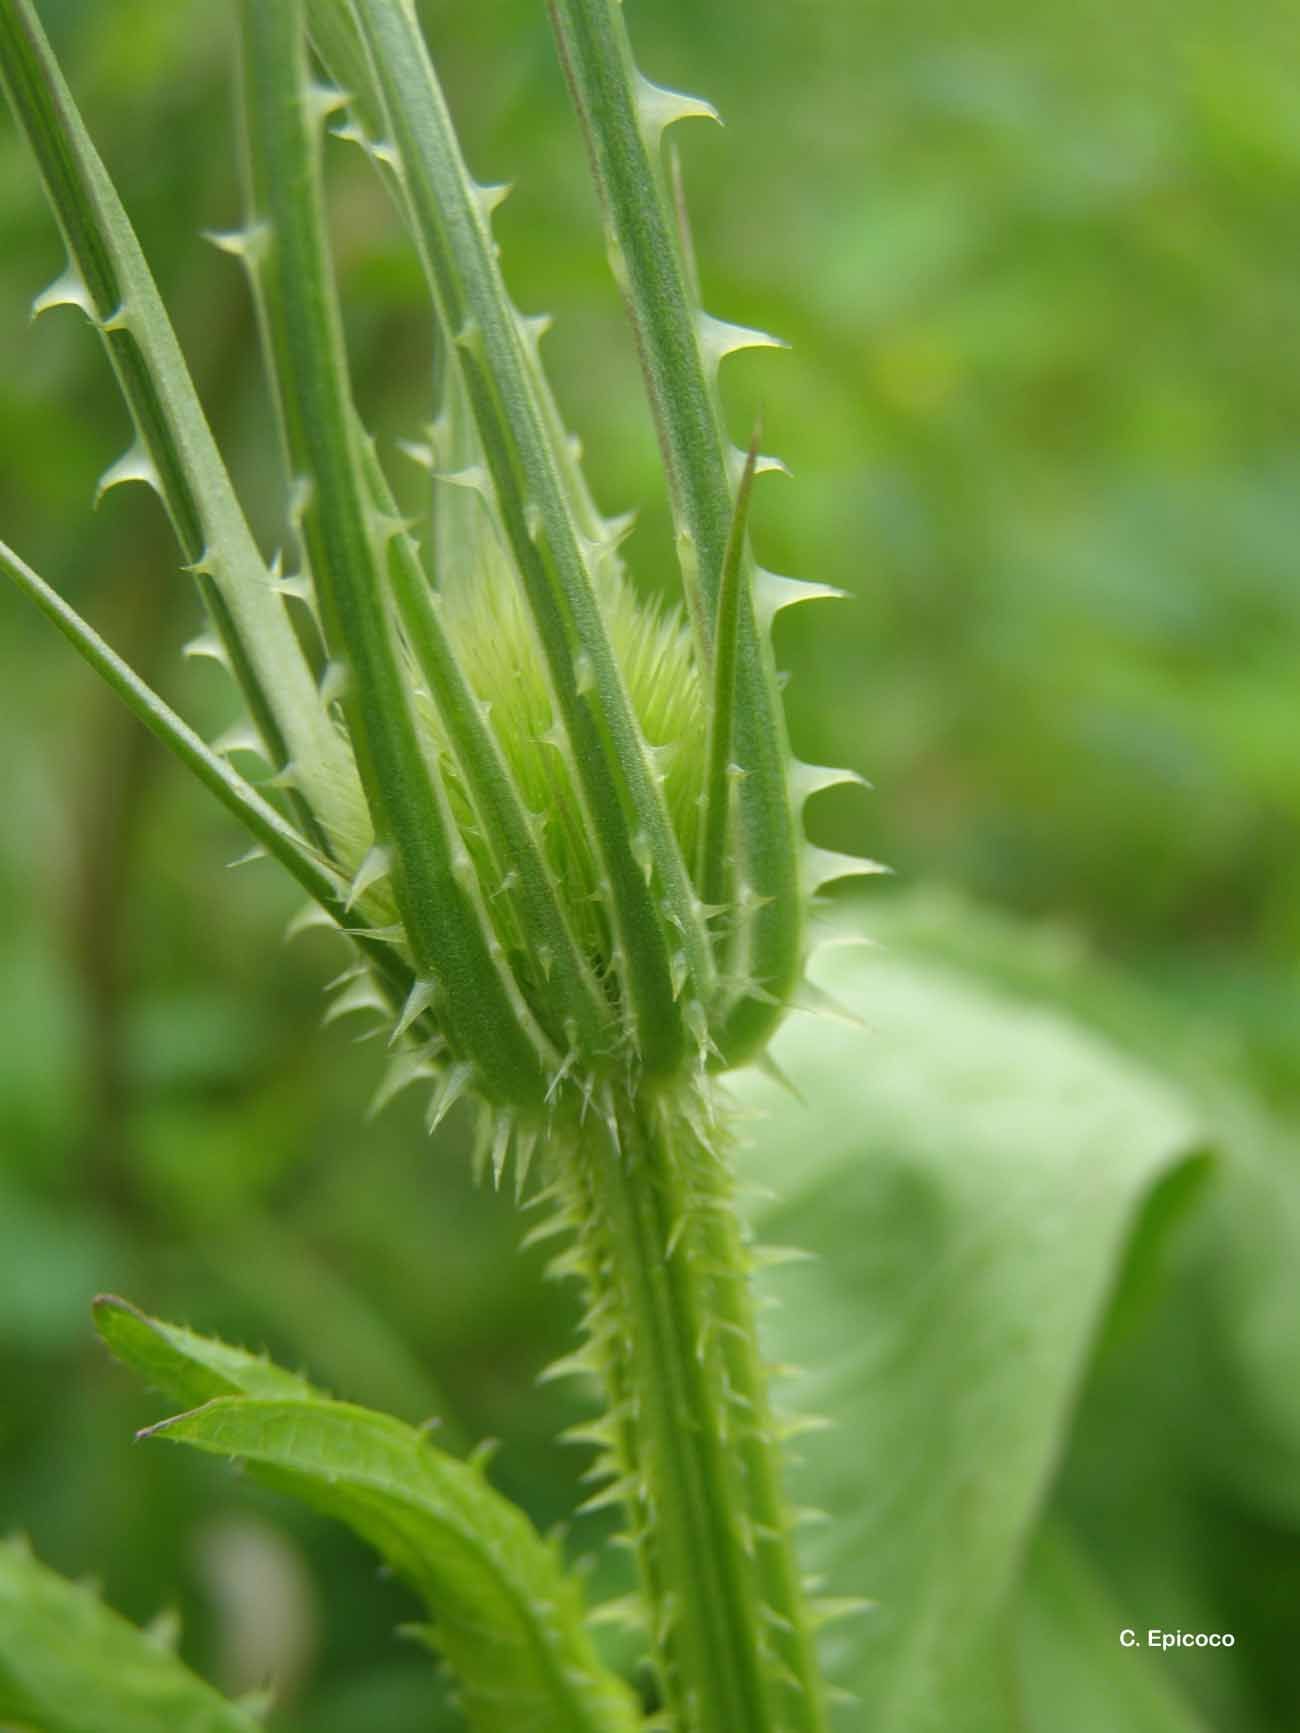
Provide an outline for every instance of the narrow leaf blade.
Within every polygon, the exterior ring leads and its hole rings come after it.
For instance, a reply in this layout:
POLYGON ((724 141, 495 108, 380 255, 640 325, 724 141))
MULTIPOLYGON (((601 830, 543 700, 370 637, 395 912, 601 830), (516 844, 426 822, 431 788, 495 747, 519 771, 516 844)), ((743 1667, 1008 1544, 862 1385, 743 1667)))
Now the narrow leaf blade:
MULTIPOLYGON (((637 337, 646 386, 663 450, 686 592, 704 664, 709 663, 733 509, 730 447, 716 385, 717 323, 694 305, 676 234, 677 223, 658 160, 664 124, 708 111, 707 106, 660 91, 636 71, 620 5, 614 0, 547 0, 560 54, 587 140, 611 250, 637 337)), ((757 1056, 783 1016, 803 963, 803 930, 797 830, 787 787, 788 747, 771 651, 754 612, 752 559, 741 544, 748 585, 739 595, 735 639, 734 757, 743 772, 734 796, 743 894, 735 898, 730 951, 718 1000, 711 1008, 710 1033, 724 1069, 757 1056)), ((765 339, 732 334, 726 347, 765 339)))
POLYGON ((138 445, 172 522, 185 561, 194 572, 225 654, 277 770, 292 765, 297 786, 330 843, 352 831, 360 801, 352 760, 321 702, 282 600, 274 591, 210 430, 176 335, 124 207, 87 131, 30 0, 0 0, 0 82, 31 145, 82 291, 137 431, 138 445))
POLYGON ((252 835, 352 937, 399 1006, 410 990, 411 974, 390 947, 368 936, 357 914, 349 915, 344 906, 345 891, 331 866, 306 843, 292 825, 167 705, 45 580, 4 544, 0 542, 0 571, 32 600, 145 726, 149 728, 252 835))
POLYGON ((242 10, 242 76, 251 226, 264 237, 254 278, 285 444, 293 473, 304 482, 300 522, 329 648, 349 670, 344 701, 378 843, 393 850, 393 886, 412 958, 420 978, 438 979, 447 1003, 441 1024, 457 1058, 471 1067, 475 1088, 497 1105, 536 1108, 544 1101, 549 1050, 505 964, 496 956, 480 885, 458 860, 458 838, 445 790, 421 742, 384 581, 384 537, 364 485, 362 451, 346 368, 342 320, 326 237, 320 174, 320 104, 308 77, 304 17, 300 0, 269 7, 246 0, 242 10))

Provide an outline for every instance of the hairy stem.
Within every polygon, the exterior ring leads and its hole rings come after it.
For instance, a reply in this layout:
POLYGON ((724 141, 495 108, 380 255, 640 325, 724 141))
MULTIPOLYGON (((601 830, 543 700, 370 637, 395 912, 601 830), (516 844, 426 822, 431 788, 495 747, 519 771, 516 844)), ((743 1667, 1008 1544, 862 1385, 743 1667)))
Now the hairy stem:
POLYGON ((590 1291, 588 1363, 604 1380, 611 1418, 594 1433, 607 1448, 601 1463, 628 1510, 641 1571, 653 1656, 674 1733, 812 1733, 825 1727, 824 1701, 781 1483, 777 1430, 771 1416, 749 1285, 749 1259, 733 1209, 729 1165, 716 1151, 725 1139, 675 1096, 642 1094, 611 1101, 605 1126, 584 1136, 567 1167, 565 1187, 578 1232, 577 1263, 590 1291))

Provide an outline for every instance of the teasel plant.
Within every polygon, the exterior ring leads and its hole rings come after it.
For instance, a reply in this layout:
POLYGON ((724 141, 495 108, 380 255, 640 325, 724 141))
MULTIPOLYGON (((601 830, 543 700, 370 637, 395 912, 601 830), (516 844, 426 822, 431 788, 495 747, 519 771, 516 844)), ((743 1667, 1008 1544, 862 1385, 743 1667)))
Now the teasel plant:
MULTIPOLYGON (((800 808, 811 792, 853 776, 797 764, 789 753, 769 630, 779 608, 830 592, 758 568, 746 533, 753 481, 773 461, 728 439, 717 386, 723 358, 773 339, 712 317, 699 306, 682 201, 661 141, 672 124, 713 110, 653 84, 635 68, 618 0, 549 0, 555 41, 590 155, 613 272, 630 316, 659 440, 682 580, 679 607, 647 602, 624 570, 629 521, 600 514, 539 360, 545 320, 521 315, 506 292, 490 222, 501 192, 469 174, 411 0, 241 0, 240 113, 247 213, 242 229, 211 237, 247 268, 284 449, 290 556, 267 562, 243 515, 146 261, 28 0, 0 0, 0 70, 67 244, 68 269, 34 307, 76 306, 99 334, 134 422, 135 442, 100 485, 143 481, 159 495, 208 616, 193 651, 224 663, 241 693, 247 720, 226 739, 204 742, 19 555, 0 547, 3 570, 307 894, 302 919, 343 933, 352 957, 331 1008, 385 1030, 392 1062, 379 1094, 426 1086, 431 1128, 462 1098, 477 1106, 479 1166, 532 1212, 529 1239, 556 1236, 556 1267, 586 1290, 583 1345, 551 1372, 590 1375, 604 1395, 600 1417, 574 1433, 596 1449, 587 1508, 617 1504, 639 1568, 636 1595, 596 1614, 636 1624, 651 1668, 648 1707, 598 1657, 576 1579, 483 1474, 397 1422, 332 1400, 266 1362, 103 1299, 97 1317, 111 1348, 188 1408, 154 1431, 244 1461, 359 1529, 425 1596, 470 1724, 489 1733, 654 1728, 680 1733, 816 1733, 830 1724, 815 1631, 844 1606, 819 1602, 801 1576, 781 1468, 784 1440, 808 1422, 780 1415, 770 1398, 750 1282, 758 1264, 789 1255, 752 1245, 734 1204, 735 1140, 724 1075, 755 1063, 804 987, 809 902, 826 880, 875 869, 805 842, 800 808), (427 522, 400 514, 379 452, 354 409, 320 180, 326 132, 364 150, 408 229, 427 283, 438 340, 438 399, 428 432, 408 448, 431 478, 427 522), (231 762, 236 749, 257 752, 270 771, 254 782, 231 762)), ((28 1607, 55 1593, 41 1568, 10 1550, 1 1571, 22 1575, 28 1607)))

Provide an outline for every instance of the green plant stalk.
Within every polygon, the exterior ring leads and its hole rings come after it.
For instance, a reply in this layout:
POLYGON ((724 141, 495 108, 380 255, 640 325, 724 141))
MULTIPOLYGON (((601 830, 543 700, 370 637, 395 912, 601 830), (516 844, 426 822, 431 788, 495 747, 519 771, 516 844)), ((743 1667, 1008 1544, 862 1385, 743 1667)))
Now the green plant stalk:
POLYGON ((729 1196, 701 1220, 699 1238, 699 1260, 711 1273, 712 1321, 720 1339, 725 1389, 738 1419, 731 1439, 740 1462, 745 1498, 744 1552, 756 1574, 764 1623, 763 1652, 775 1695, 783 1710, 776 1724, 788 1733, 819 1733, 827 1724, 827 1697, 815 1635, 819 1608, 808 1599, 794 1541, 795 1516, 784 1487, 782 1443, 805 1423, 781 1419, 774 1413, 769 1394, 770 1371, 760 1352, 751 1277, 752 1255, 741 1234, 729 1196))
POLYGON ((69 271, 36 302, 36 312, 61 304, 77 305, 97 328, 137 430, 137 446, 105 475, 100 490, 119 481, 145 481, 159 494, 213 621, 223 656, 240 686, 269 760, 288 785, 301 817, 328 846, 348 830, 356 778, 347 752, 328 716, 290 623, 231 487, 167 314, 121 202, 86 130, 29 0, 0 0, 0 77, 33 151, 68 249, 69 271))
MULTIPOLYGON (((533 881, 518 898, 519 924, 562 965, 557 1002, 581 1070, 550 1122, 549 1174, 576 1242, 560 1262, 588 1283, 588 1345, 575 1360, 603 1377, 611 1408, 591 1433, 605 1451, 594 1472, 614 1477, 593 1502, 625 1501, 637 1550, 650 1637, 673 1733, 823 1733, 826 1711, 781 1483, 780 1434, 770 1411, 749 1286, 750 1258, 734 1214, 729 1143, 704 1066, 755 1052, 785 1006, 802 953, 799 887, 786 775, 783 726, 765 640, 758 633, 743 529, 754 462, 733 477, 715 406, 701 497, 723 527, 715 565, 672 485, 705 685, 713 692, 703 876, 724 888, 729 925, 714 929, 677 837, 601 614, 601 582, 618 540, 582 490, 536 355, 536 330, 509 303, 486 220, 491 198, 469 178, 409 0, 310 0, 334 18, 339 54, 368 57, 362 117, 387 123, 372 152, 387 159, 432 283, 453 382, 470 404, 489 509, 503 529, 549 681, 563 749, 602 863, 613 938, 604 990, 613 1019, 591 993, 591 961, 566 951, 562 890, 531 850, 530 820, 442 628, 416 549, 398 520, 352 404, 318 182, 321 121, 338 100, 308 81, 302 0, 241 0, 250 224, 226 242, 250 268, 294 486, 294 514, 377 842, 399 912, 389 969, 411 970, 414 1015, 426 1009, 452 1053, 451 1073, 488 1103, 493 1146, 518 1113, 545 1121, 569 1060, 522 999, 491 904, 458 827, 437 753, 420 731, 410 665, 426 679, 463 792, 487 838, 492 871, 519 848, 533 881)), ((652 230, 664 207, 641 129, 647 99, 607 10, 585 4, 556 8, 580 25, 577 57, 564 36, 644 351, 654 282, 638 278, 634 206, 652 230)), ((671 399, 695 403, 705 364, 670 233, 654 264, 667 270, 662 326, 660 430, 667 451, 690 450, 671 399)), ((302 878, 303 855, 272 839, 302 878)), ((189 745, 169 721, 173 749, 189 745)), ((141 691, 133 704, 155 726, 141 691)))
MULTIPOLYGON (((559 49, 586 135, 618 276, 633 323, 668 480, 685 587, 705 667, 721 649, 714 641, 727 544, 733 517, 733 474, 742 460, 725 435, 716 388, 716 367, 725 353, 772 343, 765 335, 711 321, 692 302, 656 155, 662 131, 675 120, 712 112, 708 105, 652 87, 634 68, 619 0, 548 0, 559 49)), ((774 1031, 799 980, 803 964, 799 839, 787 781, 789 751, 769 645, 755 615, 753 561, 741 544, 745 584, 737 596, 734 636, 725 653, 735 656, 735 755, 745 774, 721 795, 735 815, 730 929, 721 935, 725 978, 731 986, 730 1002, 711 1034, 723 1067, 756 1057, 774 1031)))
POLYGON ((308 81, 301 0, 268 6, 249 0, 242 8, 243 84, 251 218, 242 246, 254 282, 291 470, 302 486, 299 527, 315 587, 327 644, 344 669, 343 700, 378 844, 391 852, 391 877, 416 972, 447 1006, 446 1029, 466 1082, 498 1104, 539 1107, 557 1060, 504 968, 468 860, 463 865, 445 793, 419 739, 385 587, 384 548, 400 526, 381 523, 364 489, 362 448, 346 375, 341 322, 325 241, 319 177, 321 102, 308 81))
POLYGON ((0 542, 0 572, 28 596, 126 705, 254 838, 257 845, 280 863, 341 928, 345 928, 370 964, 395 1010, 401 1007, 413 987, 413 976, 392 946, 367 931, 360 916, 347 908, 347 886, 331 863, 308 845, 282 814, 176 714, 38 574, 5 545, 0 542))
POLYGON ((602 1379, 610 1406, 605 1419, 575 1433, 603 1446, 595 1472, 613 1477, 588 1507, 619 1498, 627 1508, 638 1557, 651 1646, 672 1727, 682 1733, 801 1733, 825 1727, 824 1699, 781 1481, 778 1426, 770 1413, 749 1284, 749 1259, 735 1215, 726 1134, 669 1097, 641 1094, 611 1101, 607 1118, 564 1154, 560 1192, 577 1241, 559 1268, 579 1273, 588 1289, 587 1348, 561 1367, 593 1371, 602 1379))
MULTIPOLYGON (((611 1448, 617 1485, 636 1531, 651 1630, 664 1683, 682 1729, 819 1729, 825 1722, 824 1698, 781 1483, 778 1439, 770 1415, 748 1284, 748 1260, 731 1211, 726 1163, 697 1138, 665 1092, 611 1096, 604 1130, 591 1133, 607 1159, 557 1151, 572 1186, 571 1211, 589 1287, 593 1357, 606 1382, 611 1418, 596 1434, 611 1448), (703 1363, 696 1356, 705 1337, 713 1339, 703 1363)), ((513 382, 499 398, 475 384, 478 351, 461 352, 461 364, 508 531, 510 491, 537 473, 528 456, 539 422, 518 328, 492 260, 479 198, 466 172, 408 5, 360 0, 356 9, 389 120, 389 137, 404 168, 403 191, 450 338, 471 309, 482 350, 496 332, 490 377, 513 382), (493 445, 522 439, 523 459, 492 461, 493 445)), ((734 513, 723 467, 723 543, 708 603, 718 614, 713 657, 727 718, 713 718, 719 764, 729 770, 733 738, 740 754, 752 747, 745 718, 754 709, 754 666, 744 656, 758 641, 742 560, 747 480, 734 513)), ((793 823, 785 786, 784 737, 770 669, 759 654, 768 745, 780 750, 780 763, 765 767, 768 801, 779 803, 776 853, 791 860, 793 823)), ((781 943, 801 956, 795 892, 787 875, 780 914, 781 943)), ((712 841, 714 876, 726 849, 717 826, 712 841)), ((682 320, 694 349, 695 316, 687 309, 682 320)), ((712 418, 712 449, 722 463, 716 419, 712 418)), ((760 1001, 765 1027, 774 1019, 766 995, 760 1001)))

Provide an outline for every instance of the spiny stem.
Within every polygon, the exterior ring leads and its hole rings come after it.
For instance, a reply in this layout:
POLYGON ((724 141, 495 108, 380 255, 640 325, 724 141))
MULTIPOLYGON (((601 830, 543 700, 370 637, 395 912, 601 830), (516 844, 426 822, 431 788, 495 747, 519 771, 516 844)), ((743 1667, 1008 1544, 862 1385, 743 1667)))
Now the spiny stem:
POLYGON ((608 1124, 585 1135, 568 1159, 566 1183, 579 1233, 579 1261, 591 1295, 591 1358, 605 1381, 615 1423, 605 1432, 638 1549, 654 1657, 675 1733, 819 1733, 825 1726, 823 1699, 780 1481, 780 1466, 748 1289, 747 1259, 733 1211, 729 1170, 676 1099, 644 1095, 610 1101, 608 1124))
POLYGON ((785 1712, 781 1733, 817 1733, 826 1726, 826 1693, 801 1573, 792 1538, 793 1515, 784 1489, 780 1447, 781 1429, 769 1403, 767 1366, 760 1355, 747 1249, 742 1240, 734 1212, 727 1208, 708 1215, 702 1225, 703 1258, 712 1272, 711 1303, 721 1342, 728 1394, 739 1406, 745 1419, 735 1439, 747 1490, 754 1562, 762 1604, 768 1619, 770 1651, 778 1666, 777 1696, 785 1712))

